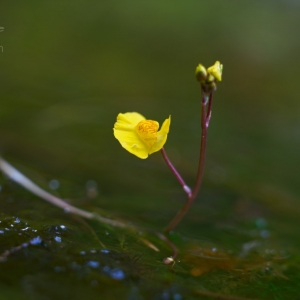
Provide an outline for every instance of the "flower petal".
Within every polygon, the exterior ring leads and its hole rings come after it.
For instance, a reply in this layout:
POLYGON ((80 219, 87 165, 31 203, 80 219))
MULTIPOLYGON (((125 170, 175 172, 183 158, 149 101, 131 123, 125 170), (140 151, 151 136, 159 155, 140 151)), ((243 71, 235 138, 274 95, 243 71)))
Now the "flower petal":
POLYGON ((125 114, 119 113, 117 117, 117 121, 114 125, 115 130, 116 129, 131 130, 136 126, 136 124, 143 120, 145 120, 144 116, 141 115, 141 114, 134 112, 131 112, 127 113, 123 113, 125 114))
POLYGON ((149 154, 151 154, 160 150, 164 145, 166 143, 167 137, 168 134, 171 121, 171 116, 169 116, 169 118, 165 120, 163 124, 162 125, 161 130, 157 132, 157 139, 155 144, 154 144, 149 152, 149 154))
POLYGON ((135 131, 122 130, 114 128, 114 135, 116 139, 120 142, 121 146, 131 153, 142 159, 144 159, 148 157, 148 150, 146 146, 141 140, 135 131))
POLYGON ((134 112, 125 113, 124 114, 120 113, 117 117, 117 121, 114 125, 114 136, 126 150, 140 158, 144 159, 148 157, 148 150, 135 131, 135 127, 137 123, 146 119, 138 113, 134 112))

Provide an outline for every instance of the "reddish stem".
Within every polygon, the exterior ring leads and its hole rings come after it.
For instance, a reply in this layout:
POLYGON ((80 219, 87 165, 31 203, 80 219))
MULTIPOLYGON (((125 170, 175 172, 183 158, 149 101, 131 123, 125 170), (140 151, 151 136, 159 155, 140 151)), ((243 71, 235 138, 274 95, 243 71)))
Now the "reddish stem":
POLYGON ((208 128, 211 116, 212 107, 213 93, 210 93, 209 98, 207 111, 206 118, 206 124, 207 128, 208 128))
POLYGON ((176 227, 185 215, 189 210, 197 195, 200 189, 202 182, 204 171, 204 165, 206 152, 207 138, 207 134, 211 113, 213 93, 209 93, 209 100, 207 101, 206 95, 202 88, 201 114, 201 130, 202 128, 200 153, 198 169, 196 181, 194 188, 191 194, 188 194, 187 200, 183 206, 178 212, 177 214, 169 224, 164 230, 165 233, 168 233, 176 227), (205 108, 208 103, 208 109, 205 108))
POLYGON ((186 193, 188 197, 190 197, 192 193, 191 189, 190 188, 185 182, 179 173, 173 165, 169 159, 164 148, 162 148, 161 151, 163 157, 166 163, 174 175, 181 185, 183 189, 186 193))
POLYGON ((170 256, 164 259, 164 263, 167 264, 169 264, 175 261, 173 260, 177 257, 178 253, 177 247, 163 234, 159 232, 156 232, 157 236, 163 241, 167 243, 172 249, 173 251, 173 255, 170 256))

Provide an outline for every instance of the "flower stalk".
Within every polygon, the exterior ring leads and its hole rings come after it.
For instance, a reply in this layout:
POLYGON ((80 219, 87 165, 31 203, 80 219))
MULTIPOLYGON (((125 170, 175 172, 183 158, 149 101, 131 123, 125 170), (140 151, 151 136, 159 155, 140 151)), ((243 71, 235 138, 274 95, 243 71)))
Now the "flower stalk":
POLYGON ((189 210, 197 196, 201 187, 203 179, 207 144, 207 137, 208 129, 211 117, 212 110, 213 92, 217 89, 216 82, 222 80, 222 74, 223 66, 217 61, 213 66, 207 69, 201 64, 197 66, 195 74, 197 80, 200 84, 201 88, 201 142, 197 175, 195 185, 193 189, 186 191, 185 188, 187 186, 181 177, 178 172, 167 157, 165 150, 162 148, 162 153, 165 160, 167 164, 177 179, 180 183, 187 194, 187 199, 183 206, 163 231, 167 234, 175 228, 180 222, 189 210))
POLYGON ((161 151, 163 157, 166 163, 178 181, 181 185, 183 189, 186 193, 188 197, 191 197, 192 193, 192 191, 190 188, 185 182, 179 173, 173 165, 169 159, 166 152, 164 148, 162 148, 161 151))
POLYGON ((160 150, 166 163, 184 190, 187 196, 186 202, 166 228, 163 230, 166 234, 175 228, 189 210, 191 206, 198 194, 201 186, 204 172, 204 165, 205 161, 208 129, 211 117, 212 108, 213 94, 217 87, 216 83, 222 80, 223 65, 217 60, 215 64, 207 69, 201 63, 196 67, 195 76, 201 87, 201 143, 197 175, 194 188, 192 189, 187 185, 168 157, 163 147, 166 142, 171 121, 171 117, 165 120, 159 131, 159 122, 147 119, 139 113, 135 112, 120 113, 115 124, 113 129, 115 138, 119 141, 122 147, 132 154, 142 159, 146 159, 151 154, 160 150))
MULTIPOLYGON (((187 198, 185 203, 182 208, 181 208, 173 219, 164 230, 165 233, 169 233, 171 231, 176 227, 186 214, 189 210, 194 201, 197 196, 201 186, 203 178, 205 161, 207 142, 207 136, 209 124, 211 116, 212 103, 213 97, 213 91, 209 95, 209 99, 207 102, 207 96, 203 89, 203 85, 201 91, 202 92, 201 107, 201 131, 202 129, 201 138, 201 142, 199 160, 198 168, 195 186, 191 192, 187 193, 187 198)), ((169 160, 167 164, 175 176, 184 188, 182 183, 183 182, 185 186, 187 186, 182 179, 182 182, 178 178, 178 172, 169 160)), ((166 155, 165 150, 162 149, 163 155, 166 155)))

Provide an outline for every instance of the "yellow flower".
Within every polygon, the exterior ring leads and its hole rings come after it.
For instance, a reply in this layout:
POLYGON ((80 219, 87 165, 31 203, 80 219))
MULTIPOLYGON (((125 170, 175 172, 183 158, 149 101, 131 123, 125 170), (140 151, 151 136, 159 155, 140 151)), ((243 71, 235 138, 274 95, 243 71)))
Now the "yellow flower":
POLYGON ((159 132, 159 122, 151 120, 146 120, 145 117, 138 113, 134 112, 123 113, 118 114, 116 123, 114 125, 114 136, 126 150, 140 158, 143 159, 147 158, 149 154, 151 154, 160 150, 166 142, 171 120, 171 117, 165 120, 159 132))
POLYGON ((223 65, 218 61, 216 61, 215 64, 207 69, 207 72, 213 76, 217 81, 221 81, 222 79, 222 75, 223 65))

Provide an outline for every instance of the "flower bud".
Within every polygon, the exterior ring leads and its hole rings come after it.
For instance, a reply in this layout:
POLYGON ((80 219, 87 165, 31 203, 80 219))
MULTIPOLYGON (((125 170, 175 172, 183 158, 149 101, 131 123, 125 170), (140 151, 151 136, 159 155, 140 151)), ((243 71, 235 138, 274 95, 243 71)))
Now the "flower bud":
POLYGON ((222 80, 222 76, 223 66, 219 61, 216 61, 215 64, 207 69, 207 72, 211 75, 217 80, 215 81, 220 81, 222 80))
POLYGON ((214 76, 209 73, 208 74, 208 75, 206 79, 205 84, 215 82, 215 80, 216 80, 214 76))
POLYGON ((210 93, 215 91, 217 90, 217 86, 215 82, 216 81, 211 81, 213 82, 207 82, 204 84, 205 90, 206 93, 210 93))
POLYGON ((207 72, 205 67, 201 64, 200 64, 196 67, 195 74, 196 78, 198 82, 202 83, 206 81, 207 76, 207 72))

